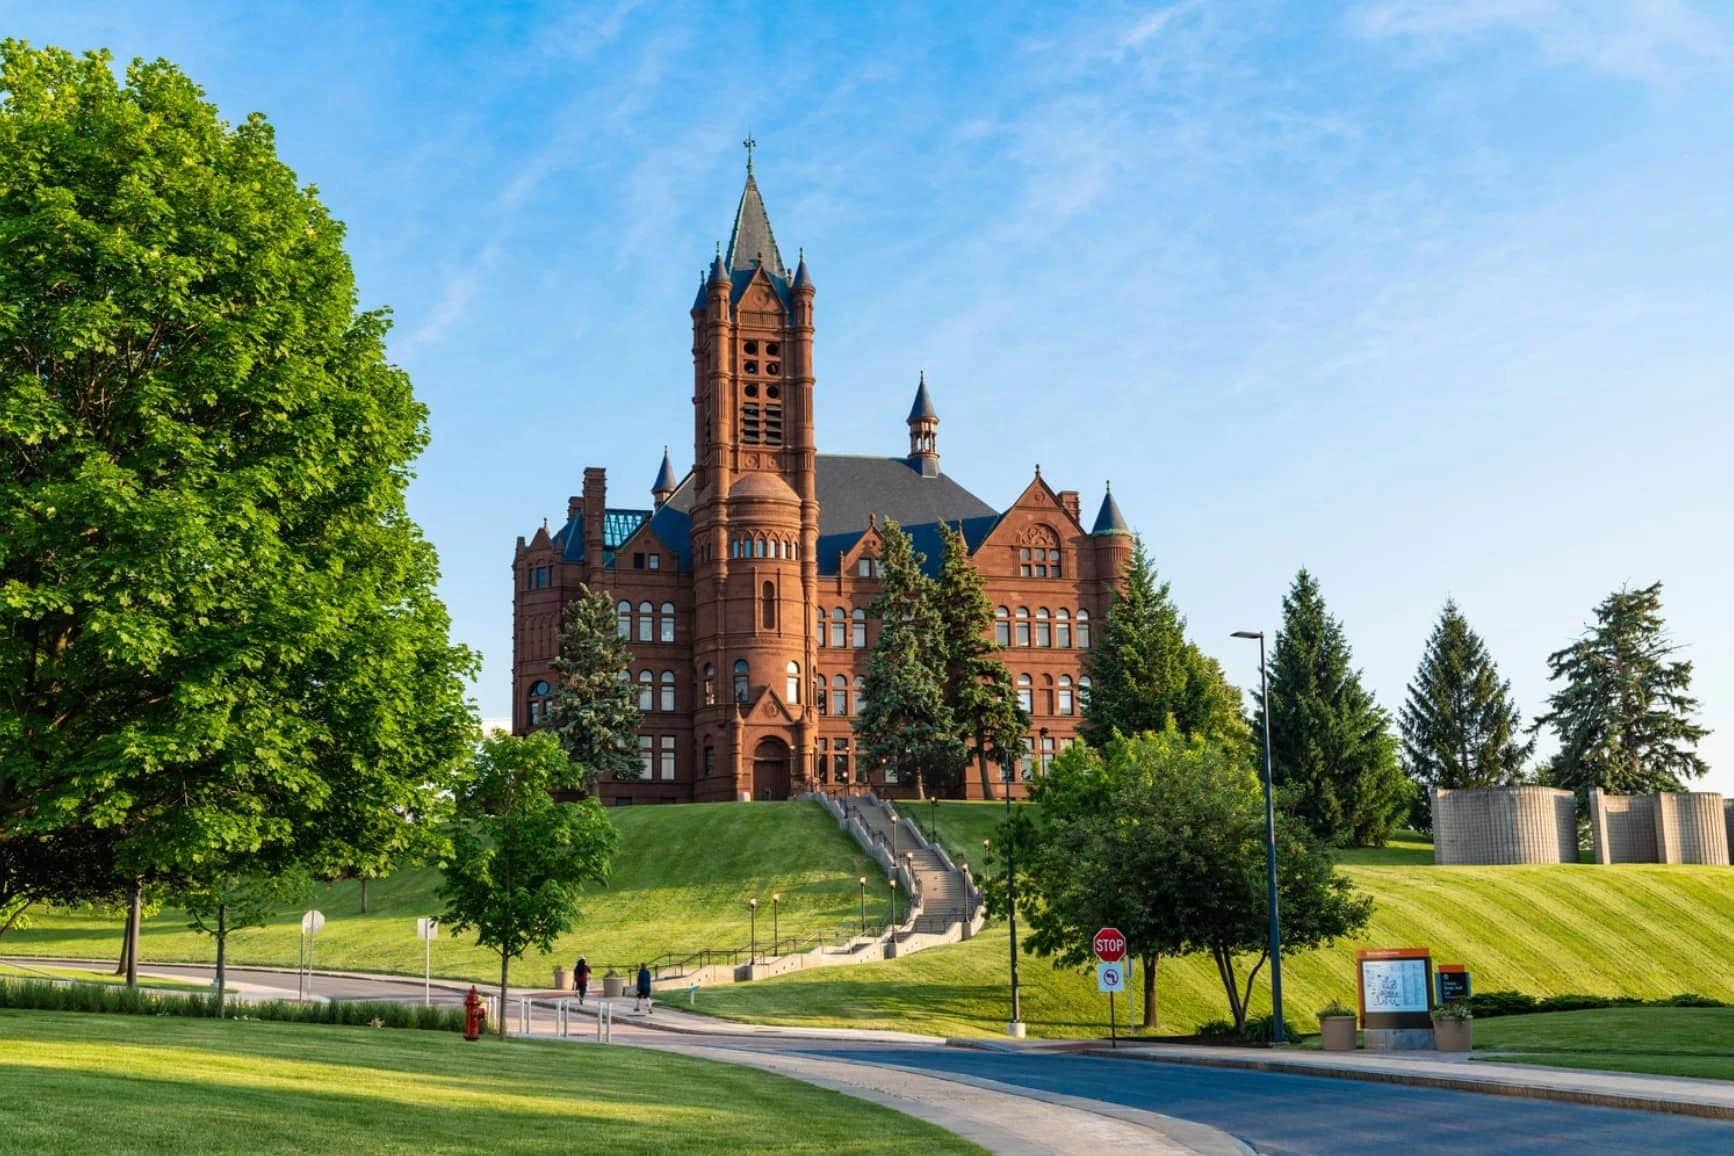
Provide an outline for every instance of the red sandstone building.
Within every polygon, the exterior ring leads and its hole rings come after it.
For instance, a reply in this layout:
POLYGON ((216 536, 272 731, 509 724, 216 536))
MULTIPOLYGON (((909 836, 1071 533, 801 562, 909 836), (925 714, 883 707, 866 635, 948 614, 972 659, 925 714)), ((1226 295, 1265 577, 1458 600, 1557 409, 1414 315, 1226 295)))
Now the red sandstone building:
MULTIPOLYGON (((514 562, 514 730, 521 735, 539 725, 549 705, 559 614, 580 583, 609 592, 635 657, 629 671, 642 711, 640 780, 598 785, 605 804, 766 799, 863 782, 897 795, 900 786, 858 756, 853 727, 876 625, 865 612, 877 593, 878 522, 895 518, 937 569, 941 520, 960 527, 996 607, 996 636, 1032 725, 1019 778, 1026 780, 1073 740, 1088 686, 1082 663, 1131 551, 1130 534, 1110 494, 1086 530, 1076 491, 1055 490, 1037 473, 1009 508, 998 512, 940 471, 936 412, 923 377, 908 416, 909 452, 893 457, 819 454, 813 421, 815 287, 803 256, 792 274, 784 267, 750 164, 727 252, 718 254, 692 305, 694 466, 677 479, 665 450, 649 507, 609 506, 603 469, 585 469, 581 495, 570 497, 563 526, 517 540, 514 562)), ((965 788, 975 798, 981 789, 972 765, 965 788)))

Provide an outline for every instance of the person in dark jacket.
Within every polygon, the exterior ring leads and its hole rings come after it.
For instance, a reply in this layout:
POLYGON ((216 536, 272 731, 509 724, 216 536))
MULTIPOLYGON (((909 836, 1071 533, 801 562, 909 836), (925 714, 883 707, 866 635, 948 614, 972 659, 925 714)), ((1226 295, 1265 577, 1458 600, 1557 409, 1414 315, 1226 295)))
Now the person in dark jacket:
POLYGON ((588 983, 590 976, 590 968, 585 957, 580 956, 575 963, 573 971, 574 983, 579 1003, 583 1004, 587 993, 588 983))
POLYGON ((652 984, 652 978, 651 973, 646 964, 641 963, 637 973, 635 996, 635 1013, 643 1005, 646 1014, 652 1014, 651 1004, 652 984))

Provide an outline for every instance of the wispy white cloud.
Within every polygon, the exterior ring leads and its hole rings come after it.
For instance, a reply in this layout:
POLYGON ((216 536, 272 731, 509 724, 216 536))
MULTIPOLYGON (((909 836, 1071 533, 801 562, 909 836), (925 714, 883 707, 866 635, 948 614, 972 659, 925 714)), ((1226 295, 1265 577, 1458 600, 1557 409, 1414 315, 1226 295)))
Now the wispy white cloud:
POLYGON ((424 349, 440 344, 463 321, 488 274, 500 259, 502 252, 501 239, 497 237, 485 244, 473 259, 447 274, 440 294, 433 306, 406 338, 396 344, 395 353, 408 359, 424 349))
POLYGON ((1724 33, 1711 18, 1686 0, 1381 0, 1354 10, 1348 24, 1353 33, 1370 40, 1401 40, 1425 50, 1447 50, 1496 34, 1515 34, 1530 38, 1545 58, 1555 63, 1579 65, 1604 74, 1661 85, 1671 82, 1682 65, 1734 66, 1734 54, 1724 33))

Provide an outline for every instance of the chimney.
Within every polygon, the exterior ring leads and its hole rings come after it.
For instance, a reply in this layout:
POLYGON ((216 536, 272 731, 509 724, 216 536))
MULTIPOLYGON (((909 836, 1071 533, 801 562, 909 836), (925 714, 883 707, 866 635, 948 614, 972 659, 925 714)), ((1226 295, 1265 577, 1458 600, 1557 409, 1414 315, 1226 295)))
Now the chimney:
POLYGON ((1071 490, 1063 490, 1057 495, 1061 505, 1073 519, 1081 524, 1081 509, 1079 492, 1071 490))
POLYGON ((583 516, 583 539, 587 565, 599 569, 603 563, 604 535, 604 522, 606 506, 606 492, 605 469, 596 467, 588 467, 584 470, 582 496, 583 516))

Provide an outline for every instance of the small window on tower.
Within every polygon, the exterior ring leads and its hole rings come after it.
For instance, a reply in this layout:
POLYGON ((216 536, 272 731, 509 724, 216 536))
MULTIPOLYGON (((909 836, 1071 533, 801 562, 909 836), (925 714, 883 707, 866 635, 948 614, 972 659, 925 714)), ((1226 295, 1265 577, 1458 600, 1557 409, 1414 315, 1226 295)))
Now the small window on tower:
POLYGON ((782 409, 781 405, 773 405, 767 404, 764 408, 764 444, 772 446, 779 446, 783 444, 782 409))
POLYGON ((748 384, 744 390, 745 396, 755 398, 759 397, 759 389, 757 385, 753 384, 748 384))
POLYGON ((758 342, 753 340, 744 342, 743 349, 746 354, 752 355, 756 355, 759 350, 758 342))
POLYGON ((780 373, 780 363, 776 362, 768 362, 766 368, 766 374, 775 375, 780 373))
POLYGON ((768 385, 766 391, 766 396, 770 399, 776 399, 780 398, 780 388, 775 385, 768 385))
POLYGON ((765 344, 765 354, 770 357, 777 357, 780 353, 780 344, 772 341, 765 344))
POLYGON ((760 407, 754 403, 742 406, 741 431, 741 441, 745 444, 756 445, 760 443, 760 407))
POLYGON ((747 360, 744 366, 744 372, 748 374, 757 374, 759 371, 759 362, 752 360, 747 360))

